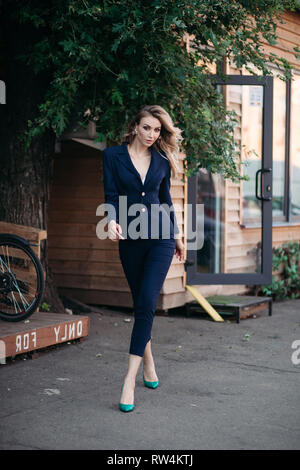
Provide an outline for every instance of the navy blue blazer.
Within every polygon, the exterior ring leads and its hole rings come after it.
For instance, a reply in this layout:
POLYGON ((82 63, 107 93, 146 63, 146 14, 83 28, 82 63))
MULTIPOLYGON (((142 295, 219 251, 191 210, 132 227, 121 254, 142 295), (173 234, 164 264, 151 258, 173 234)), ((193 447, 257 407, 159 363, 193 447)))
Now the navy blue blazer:
POLYGON ((105 203, 111 205, 105 213, 108 222, 114 219, 122 228, 122 234, 125 239, 150 238, 173 238, 179 231, 174 209, 170 193, 170 187, 171 167, 168 159, 163 151, 157 151, 152 145, 151 150, 151 161, 143 184, 140 174, 134 166, 128 151, 127 143, 123 142, 122 144, 106 148, 103 152, 103 172, 105 203))

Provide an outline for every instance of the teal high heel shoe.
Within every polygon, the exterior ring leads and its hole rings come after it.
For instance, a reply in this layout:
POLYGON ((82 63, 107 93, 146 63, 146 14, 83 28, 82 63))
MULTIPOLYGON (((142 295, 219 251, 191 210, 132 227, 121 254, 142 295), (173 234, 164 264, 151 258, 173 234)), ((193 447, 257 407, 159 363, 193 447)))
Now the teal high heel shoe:
MULTIPOLYGON (((134 401, 133 404, 126 404, 119 402, 119 409, 124 412, 129 412, 133 410, 134 408, 134 401)), ((122 384, 121 391, 122 393, 123 387, 123 386, 122 384)))
POLYGON ((159 383, 159 379, 158 381, 146 381, 144 377, 144 372, 143 374, 143 378, 144 384, 146 387, 154 389, 158 387, 159 383))

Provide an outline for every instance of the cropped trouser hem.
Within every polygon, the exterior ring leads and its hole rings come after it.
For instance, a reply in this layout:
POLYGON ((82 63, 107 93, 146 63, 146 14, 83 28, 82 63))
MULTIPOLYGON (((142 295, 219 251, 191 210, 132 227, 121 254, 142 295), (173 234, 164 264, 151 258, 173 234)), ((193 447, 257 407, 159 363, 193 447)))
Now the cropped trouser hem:
POLYGON ((151 338, 151 332, 153 320, 148 321, 142 318, 136 318, 134 324, 132 331, 129 352, 130 354, 134 354, 143 357, 144 355, 145 348, 147 344, 151 338))

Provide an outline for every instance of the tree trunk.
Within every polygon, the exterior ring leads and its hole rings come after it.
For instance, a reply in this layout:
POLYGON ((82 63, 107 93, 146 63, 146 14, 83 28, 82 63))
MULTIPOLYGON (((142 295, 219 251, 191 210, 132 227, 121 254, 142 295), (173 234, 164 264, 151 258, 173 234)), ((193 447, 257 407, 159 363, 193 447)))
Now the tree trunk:
MULTIPOLYGON (((35 75, 31 67, 20 62, 16 57, 38 40, 41 33, 28 24, 19 24, 12 16, 16 7, 13 2, 8 2, 2 7, 1 20, 1 46, 0 55, 1 63, 0 78, 4 80, 6 85, 6 105, 0 105, 1 118, 0 129, 1 152, 0 157, 0 220, 47 230, 48 224, 47 218, 50 193, 55 142, 55 133, 49 130, 40 138, 36 139, 28 149, 24 151, 24 144, 18 139, 26 129, 28 119, 33 120, 39 105, 42 101, 50 81, 51 75, 49 71, 35 75)), ((63 312, 64 308, 54 284, 47 257, 47 239, 41 245, 41 260, 46 272, 46 287, 43 300, 49 304, 52 312, 63 312)))

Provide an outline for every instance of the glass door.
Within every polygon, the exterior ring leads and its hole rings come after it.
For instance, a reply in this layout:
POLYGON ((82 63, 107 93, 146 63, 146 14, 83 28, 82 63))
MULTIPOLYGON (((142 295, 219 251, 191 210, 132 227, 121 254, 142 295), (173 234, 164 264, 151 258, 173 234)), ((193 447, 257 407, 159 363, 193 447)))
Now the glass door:
POLYGON ((227 75, 225 81, 214 74, 211 78, 218 90, 223 94, 227 108, 236 112, 237 123, 234 130, 234 139, 238 158, 245 162, 241 170, 249 176, 249 180, 236 183, 224 178, 219 174, 212 174, 204 168, 200 168, 197 174, 188 179, 188 204, 194 210, 188 213, 188 227, 192 227, 197 239, 197 250, 194 243, 189 243, 189 232, 187 236, 187 284, 266 284, 272 281, 272 160, 273 76, 251 76, 227 75))

